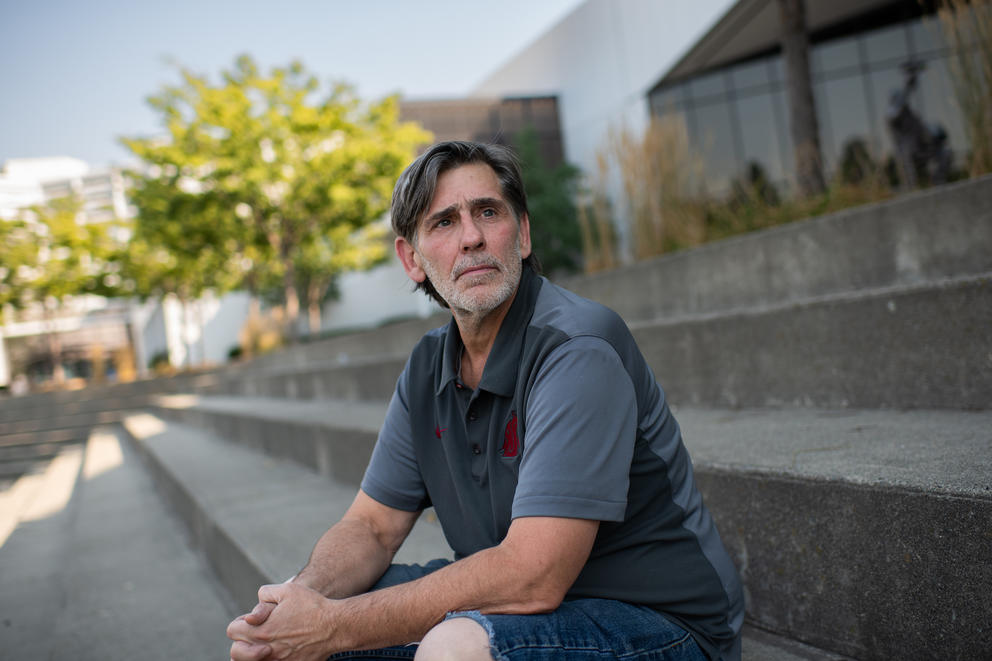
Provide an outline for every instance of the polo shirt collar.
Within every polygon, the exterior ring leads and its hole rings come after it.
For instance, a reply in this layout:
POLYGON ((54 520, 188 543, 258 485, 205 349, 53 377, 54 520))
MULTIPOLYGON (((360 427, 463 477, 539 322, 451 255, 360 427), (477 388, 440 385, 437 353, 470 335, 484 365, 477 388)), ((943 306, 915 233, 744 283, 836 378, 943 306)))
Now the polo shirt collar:
MULTIPOLYGON (((520 283, 513 302, 502 323, 486 364, 479 387, 500 396, 508 397, 513 395, 516 381, 516 376, 526 328, 530 321, 543 280, 525 265, 522 270, 520 283)), ((443 350, 441 374, 435 395, 439 395, 449 383, 457 378, 463 345, 456 322, 453 317, 448 324, 443 350)))

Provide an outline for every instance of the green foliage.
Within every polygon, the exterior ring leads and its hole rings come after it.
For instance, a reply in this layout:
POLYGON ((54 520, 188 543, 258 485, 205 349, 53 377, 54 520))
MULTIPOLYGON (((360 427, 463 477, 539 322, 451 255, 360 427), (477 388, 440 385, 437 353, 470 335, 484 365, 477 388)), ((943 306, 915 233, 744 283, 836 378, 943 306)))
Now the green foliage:
POLYGON ((149 101, 161 116, 168 134, 165 139, 133 138, 122 142, 145 163, 145 172, 132 174, 136 183, 132 196, 139 213, 135 236, 150 259, 134 263, 130 273, 138 291, 147 295, 167 290, 193 297, 205 287, 221 291, 243 286, 259 294, 281 289, 291 327, 299 311, 299 294, 322 297, 339 271, 373 265, 381 251, 381 242, 367 228, 387 210, 394 181, 429 135, 413 124, 398 122, 398 103, 395 96, 364 105, 348 85, 337 84, 321 97, 318 81, 297 62, 263 75, 250 57, 243 55, 217 85, 183 68, 181 85, 165 88, 149 101))
POLYGON ((49 204, 30 207, 14 220, 0 220, 0 242, 3 246, 3 260, 0 264, 0 305, 23 309, 34 304, 46 305, 50 309, 57 307, 70 297, 88 294, 112 295, 118 292, 120 277, 117 273, 120 244, 113 236, 118 223, 85 223, 80 220, 81 204, 77 198, 69 197, 53 200, 49 204))
POLYGON ((566 163, 553 168, 546 164, 539 153, 537 134, 532 128, 519 133, 513 143, 520 160, 531 219, 531 236, 533 248, 545 271, 550 274, 575 272, 581 269, 583 242, 575 201, 579 169, 566 163))

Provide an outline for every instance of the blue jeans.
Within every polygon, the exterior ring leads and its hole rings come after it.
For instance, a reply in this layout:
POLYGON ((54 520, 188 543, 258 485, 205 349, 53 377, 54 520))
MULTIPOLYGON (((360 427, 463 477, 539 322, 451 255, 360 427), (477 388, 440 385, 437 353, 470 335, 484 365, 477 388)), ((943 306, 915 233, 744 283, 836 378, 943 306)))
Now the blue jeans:
MULTIPOLYGON (((655 611, 648 608, 608 599, 577 599, 564 602, 552 613, 532 615, 483 615, 476 611, 450 613, 446 618, 467 617, 479 623, 489 633, 491 653, 496 661, 606 660, 613 659, 628 661, 705 661, 706 657, 690 634, 655 611)), ((373 588, 378 589, 416 579, 448 564, 447 560, 435 560, 425 565, 393 565, 373 588)), ((412 644, 376 650, 349 652, 333 655, 331 659, 413 659, 417 646, 412 644)))

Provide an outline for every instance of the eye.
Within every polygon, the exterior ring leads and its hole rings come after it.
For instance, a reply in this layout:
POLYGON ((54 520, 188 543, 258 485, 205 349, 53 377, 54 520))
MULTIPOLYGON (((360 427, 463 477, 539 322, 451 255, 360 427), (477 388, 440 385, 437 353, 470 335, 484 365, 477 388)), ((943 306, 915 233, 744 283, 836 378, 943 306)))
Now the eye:
POLYGON ((490 218, 497 215, 497 211, 494 208, 488 207, 481 210, 481 215, 484 217, 490 218))

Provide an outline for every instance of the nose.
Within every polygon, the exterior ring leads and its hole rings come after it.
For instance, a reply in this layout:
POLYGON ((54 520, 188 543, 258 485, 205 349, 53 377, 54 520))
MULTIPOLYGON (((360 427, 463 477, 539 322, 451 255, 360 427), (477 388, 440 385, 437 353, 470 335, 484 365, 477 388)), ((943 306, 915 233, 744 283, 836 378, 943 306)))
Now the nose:
POLYGON ((480 249, 485 243, 484 235, 475 218, 468 215, 462 222, 461 248, 463 252, 468 252, 480 249))

